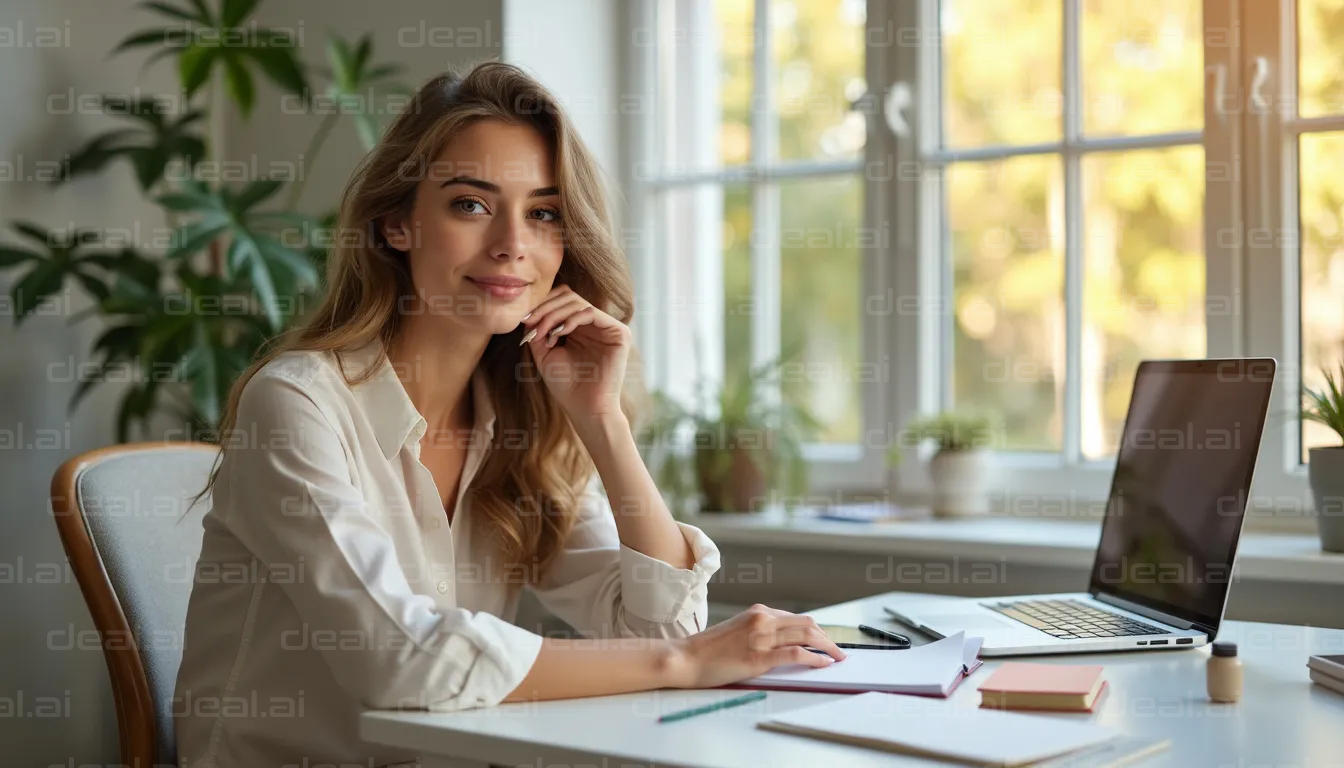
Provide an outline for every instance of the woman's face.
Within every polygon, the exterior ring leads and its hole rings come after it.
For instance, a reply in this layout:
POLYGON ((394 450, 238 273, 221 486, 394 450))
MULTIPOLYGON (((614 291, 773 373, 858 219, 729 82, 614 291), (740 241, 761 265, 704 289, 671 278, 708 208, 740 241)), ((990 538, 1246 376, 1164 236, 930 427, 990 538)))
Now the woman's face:
POLYGON ((563 235, 552 153, 544 137, 535 128, 484 119, 471 125, 447 144, 418 185, 414 205, 408 219, 385 218, 383 231, 390 245, 407 253, 412 276, 420 306, 400 309, 424 314, 427 319, 440 317, 488 334, 509 333, 548 295, 563 258, 563 235))

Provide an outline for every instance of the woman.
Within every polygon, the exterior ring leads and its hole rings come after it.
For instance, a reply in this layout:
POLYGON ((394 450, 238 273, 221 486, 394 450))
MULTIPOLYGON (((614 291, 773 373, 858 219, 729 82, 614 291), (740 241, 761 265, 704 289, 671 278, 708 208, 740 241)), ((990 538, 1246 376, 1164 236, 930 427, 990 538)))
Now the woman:
POLYGON ((673 520, 635 448, 627 367, 632 352, 630 275, 612 234, 595 164, 551 94, 514 66, 490 63, 428 81, 356 171, 345 192, 325 299, 302 328, 286 337, 236 382, 222 423, 221 450, 190 607, 174 706, 180 762, 192 768, 334 764, 380 765, 416 759, 365 744, 357 737, 357 713, 366 708, 456 709, 673 687, 717 687, 789 662, 820 666, 844 656, 808 618, 758 606, 706 630, 706 583, 719 566, 719 551, 699 529, 673 520), (510 624, 523 586, 586 639, 546 639, 510 624))

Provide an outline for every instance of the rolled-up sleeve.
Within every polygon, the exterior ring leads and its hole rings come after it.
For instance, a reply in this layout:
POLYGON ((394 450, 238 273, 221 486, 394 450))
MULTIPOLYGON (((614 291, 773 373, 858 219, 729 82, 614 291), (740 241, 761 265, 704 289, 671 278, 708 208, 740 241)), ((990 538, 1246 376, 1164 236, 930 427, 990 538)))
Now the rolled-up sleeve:
POLYGON ((266 446, 243 445, 226 452, 221 474, 227 483, 228 508, 219 512, 222 523, 267 569, 286 568, 305 576, 279 583, 309 632, 344 638, 360 633, 361 644, 324 644, 321 650, 337 682, 367 707, 445 710, 498 704, 524 679, 541 649, 542 638, 488 613, 442 608, 431 597, 415 592, 400 565, 394 543, 380 519, 353 482, 343 444, 327 416, 298 383, 279 375, 257 376, 247 384, 239 402, 237 428, 245 434, 254 429, 266 446))
POLYGON ((710 538, 698 528, 678 521, 676 526, 690 545, 695 561, 690 569, 678 568, 626 546, 620 540, 609 501, 595 474, 578 504, 576 523, 563 547, 533 589, 542 605, 584 635, 602 637, 686 637, 708 626, 708 583, 720 566, 720 553, 710 538))

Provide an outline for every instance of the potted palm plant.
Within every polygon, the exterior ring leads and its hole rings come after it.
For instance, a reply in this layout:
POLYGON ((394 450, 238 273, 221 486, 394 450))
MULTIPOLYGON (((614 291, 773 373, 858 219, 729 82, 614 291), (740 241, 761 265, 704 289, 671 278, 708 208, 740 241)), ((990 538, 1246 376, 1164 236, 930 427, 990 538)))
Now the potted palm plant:
POLYGON ((937 443, 937 450, 930 462, 929 469, 934 492, 934 513, 943 517, 956 517, 984 514, 988 512, 989 463, 986 448, 991 442, 991 419, 985 415, 968 411, 950 410, 914 419, 902 429, 887 454, 888 466, 894 466, 900 463, 903 448, 917 446, 929 439, 937 443))
POLYGON ((1302 410, 1302 419, 1322 424, 1334 432, 1341 439, 1341 445, 1309 448, 1308 467, 1309 481, 1322 549, 1328 552, 1344 552, 1344 394, 1340 388, 1344 381, 1344 364, 1340 365, 1338 380, 1330 369, 1323 369, 1325 387, 1319 390, 1305 389, 1304 395, 1306 402, 1302 410))
POLYGON ((157 25, 133 34, 114 47, 112 54, 152 51, 145 64, 174 59, 184 100, 173 96, 103 97, 103 112, 124 124, 89 139, 48 179, 54 184, 71 183, 125 161, 133 168, 141 193, 162 208, 172 235, 152 251, 90 228, 55 229, 33 221, 10 222, 16 242, 0 245, 0 270, 17 270, 10 297, 16 327, 69 285, 89 296, 91 307, 70 317, 71 322, 98 317, 105 327, 90 349, 92 375, 83 375, 68 407, 71 412, 92 388, 103 382, 128 381, 115 414, 117 441, 128 441, 136 424, 147 434, 153 414, 170 414, 189 427, 192 438, 212 440, 228 388, 268 339, 294 325, 320 294, 327 247, 335 222, 334 211, 307 216, 296 209, 307 173, 294 178, 250 178, 220 182, 220 162, 202 131, 208 117, 208 85, 216 76, 241 117, 248 118, 257 99, 256 79, 264 79, 308 106, 316 92, 342 109, 327 109, 301 160, 310 167, 335 123, 349 115, 366 150, 375 144, 384 123, 411 91, 390 80, 402 67, 374 62, 370 34, 354 42, 329 34, 326 49, 327 68, 307 66, 292 31, 260 27, 252 19, 258 0, 184 0, 180 2, 143 2, 141 8, 159 17, 157 25))
POLYGON ((688 407, 662 391, 652 394, 651 418, 640 430, 640 445, 661 489, 671 499, 674 515, 689 508, 707 512, 747 512, 761 509, 774 500, 789 510, 801 504, 808 489, 807 469, 801 446, 817 435, 820 425, 805 406, 774 396, 780 357, 742 374, 727 377, 713 397, 688 407))

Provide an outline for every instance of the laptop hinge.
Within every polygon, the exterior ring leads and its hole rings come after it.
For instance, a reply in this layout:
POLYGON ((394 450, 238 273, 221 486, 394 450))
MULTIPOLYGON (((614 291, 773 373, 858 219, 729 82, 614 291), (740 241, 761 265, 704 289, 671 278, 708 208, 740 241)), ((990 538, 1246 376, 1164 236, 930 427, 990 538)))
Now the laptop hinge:
POLYGON ((1115 596, 1102 593, 1093 593, 1092 598, 1102 602, 1129 611, 1183 630, 1187 630, 1195 627, 1195 623, 1115 596))

